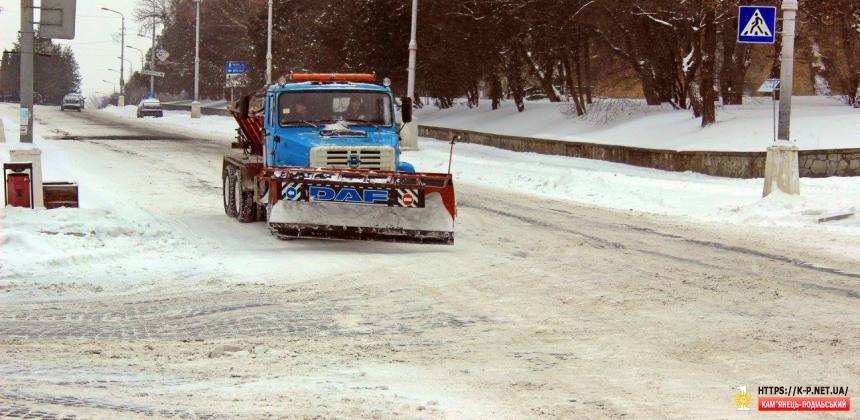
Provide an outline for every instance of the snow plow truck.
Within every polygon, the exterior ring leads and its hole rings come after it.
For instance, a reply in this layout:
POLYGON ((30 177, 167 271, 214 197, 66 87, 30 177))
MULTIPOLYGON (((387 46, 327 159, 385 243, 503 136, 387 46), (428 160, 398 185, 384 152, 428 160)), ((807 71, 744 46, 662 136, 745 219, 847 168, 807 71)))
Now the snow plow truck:
MULTIPOLYGON (((232 103, 229 109, 238 124, 237 138, 223 160, 222 180, 224 209, 227 215, 243 223, 265 221, 274 235, 282 239, 309 238, 381 241, 432 244, 454 244, 453 230, 456 208, 453 180, 450 173, 417 173, 412 165, 400 160, 400 125, 397 120, 397 103, 387 81, 379 85, 372 74, 291 74, 288 79, 232 103)), ((402 98, 400 110, 403 124, 411 121, 412 105, 411 98, 402 98)))

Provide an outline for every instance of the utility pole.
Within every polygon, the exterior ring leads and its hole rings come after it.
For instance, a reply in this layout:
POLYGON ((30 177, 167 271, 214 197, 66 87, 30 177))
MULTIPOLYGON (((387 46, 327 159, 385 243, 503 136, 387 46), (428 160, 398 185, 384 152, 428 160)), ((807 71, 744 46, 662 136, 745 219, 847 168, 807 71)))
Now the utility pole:
POLYGON ((799 149, 790 139, 791 104, 793 92, 793 78, 796 17, 798 6, 798 0, 783 0, 782 5, 783 18, 782 39, 780 97, 778 131, 777 140, 774 145, 768 148, 765 166, 765 182, 763 195, 766 196, 773 192, 775 183, 778 189, 787 194, 799 194, 799 149))
POLYGON ((417 55, 417 51, 418 47, 417 42, 417 27, 418 5, 418 0, 412 0, 411 26, 409 48, 408 80, 407 91, 407 96, 414 99, 415 91, 415 70, 417 55))
POLYGON ((104 7, 102 7, 101 10, 112 12, 120 15, 121 19, 121 53, 120 58, 121 62, 120 71, 120 94, 118 98, 118 107, 125 107, 125 91, 124 68, 124 64, 125 60, 124 56, 125 44, 125 34, 126 30, 124 14, 118 11, 104 7))
POLYGON ((201 118, 201 106, 199 100, 199 75, 200 59, 199 55, 200 47, 200 9, 202 0, 195 0, 196 8, 196 29, 195 52, 195 65, 194 88, 194 99, 191 105, 191 118, 201 118))
MULTIPOLYGON (((411 23, 409 50, 408 75, 407 88, 407 97, 414 99, 415 95, 416 64, 418 47, 417 40, 418 0, 412 0, 411 23)), ((401 132, 401 150, 418 150, 418 135, 417 124, 413 118, 413 122, 405 123, 401 132)))
POLYGON ((266 66, 266 84, 269 85, 272 83, 272 63, 273 59, 272 52, 272 42, 273 20, 273 0, 268 0, 268 26, 267 43, 266 66))
POLYGON ((21 0, 20 5, 20 31, 21 35, 20 54, 20 143, 33 143, 33 76, 34 42, 35 35, 33 25, 34 16, 33 7, 33 0, 21 0))
MULTIPOLYGON (((151 55, 150 70, 155 72, 156 52, 156 16, 155 16, 157 9, 153 9, 152 26, 152 36, 151 55)), ((151 97, 155 98, 155 92, 154 85, 155 77, 150 74, 150 93, 151 97)))

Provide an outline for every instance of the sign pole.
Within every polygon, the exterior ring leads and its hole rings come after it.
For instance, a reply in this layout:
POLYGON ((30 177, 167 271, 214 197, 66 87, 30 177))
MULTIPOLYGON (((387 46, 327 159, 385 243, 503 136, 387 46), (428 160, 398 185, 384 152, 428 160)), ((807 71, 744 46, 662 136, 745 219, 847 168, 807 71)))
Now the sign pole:
POLYGON ((772 93, 772 125, 773 137, 774 145, 777 141, 777 126, 778 122, 777 115, 777 90, 775 89, 772 93))
POLYGON ((781 75, 780 73, 781 85, 779 115, 779 127, 778 140, 785 142, 790 142, 790 120, 793 89, 793 75, 794 63, 795 31, 796 13, 798 9, 798 4, 797 0, 784 0, 782 5, 783 15, 782 49, 781 60, 781 75))
POLYGON ((765 166, 765 182, 763 196, 767 196, 772 193, 775 187, 787 194, 796 195, 800 193, 799 182, 799 149, 790 139, 790 122, 793 87, 794 52, 796 15, 798 8, 798 0, 782 0, 783 19, 779 118, 777 139, 773 146, 768 148, 765 166))

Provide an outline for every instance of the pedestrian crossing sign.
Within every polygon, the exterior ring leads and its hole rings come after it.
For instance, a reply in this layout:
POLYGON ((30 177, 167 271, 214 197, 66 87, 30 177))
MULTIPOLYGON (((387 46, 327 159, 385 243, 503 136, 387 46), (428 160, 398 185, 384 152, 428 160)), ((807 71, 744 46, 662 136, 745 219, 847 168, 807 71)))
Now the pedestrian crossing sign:
POLYGON ((738 43, 774 44, 776 39, 776 7, 768 6, 739 6, 738 31, 738 43))

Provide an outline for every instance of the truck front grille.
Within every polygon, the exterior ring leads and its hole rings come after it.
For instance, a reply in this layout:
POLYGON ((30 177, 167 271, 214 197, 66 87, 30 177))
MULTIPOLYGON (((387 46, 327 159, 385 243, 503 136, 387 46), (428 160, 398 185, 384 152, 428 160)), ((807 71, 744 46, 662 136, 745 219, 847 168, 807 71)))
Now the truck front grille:
POLYGON ((323 146, 311 148, 310 162, 312 167, 321 168, 327 167, 338 168, 367 169, 393 171, 395 169, 394 149, 390 147, 370 146, 340 147, 341 146, 323 146))

